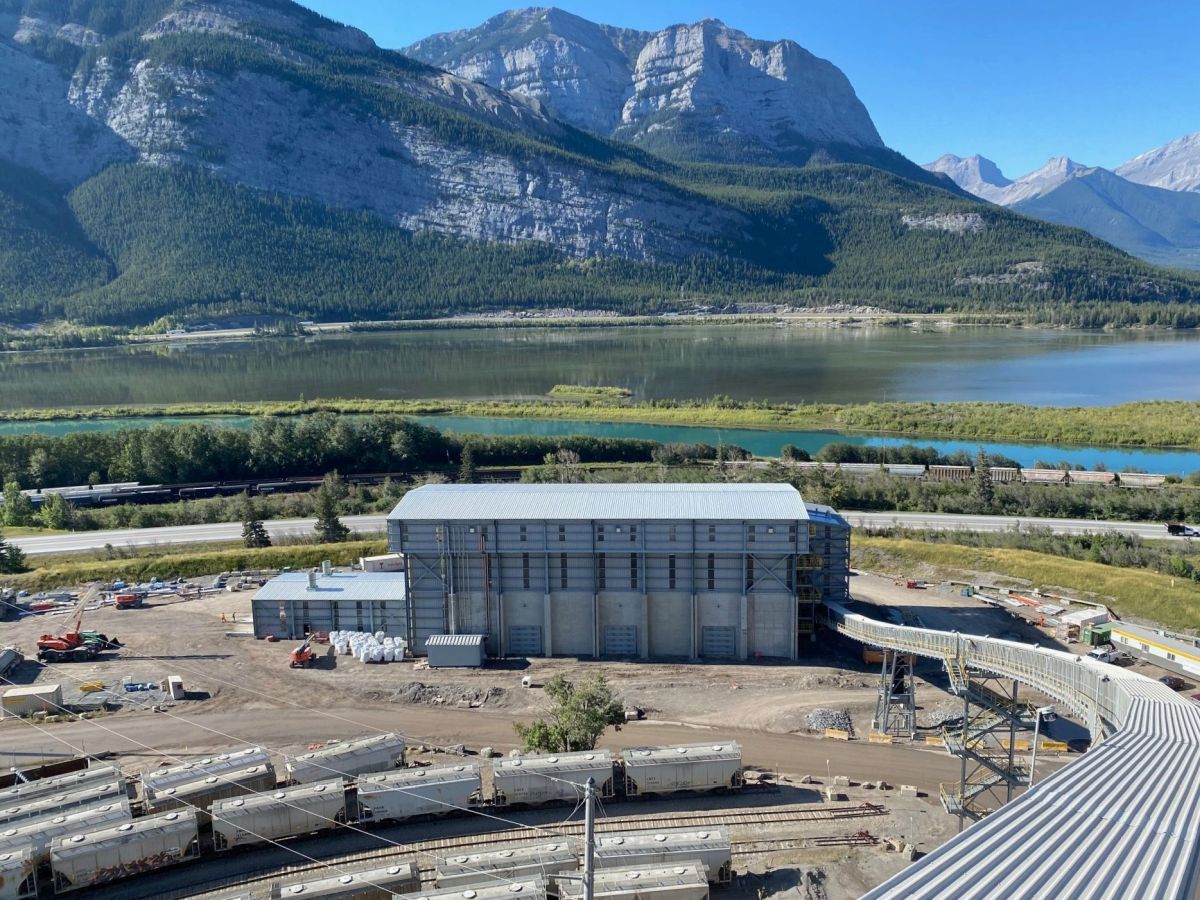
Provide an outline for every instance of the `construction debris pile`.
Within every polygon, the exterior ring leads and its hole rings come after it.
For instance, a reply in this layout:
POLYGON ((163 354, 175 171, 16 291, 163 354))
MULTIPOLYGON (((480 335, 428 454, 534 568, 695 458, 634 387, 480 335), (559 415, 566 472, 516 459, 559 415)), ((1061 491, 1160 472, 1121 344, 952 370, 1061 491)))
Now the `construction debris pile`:
POLYGON ((827 729, 837 729, 852 732, 853 728, 852 720, 848 711, 817 707, 806 714, 805 719, 806 726, 811 730, 817 732, 822 732, 827 729))

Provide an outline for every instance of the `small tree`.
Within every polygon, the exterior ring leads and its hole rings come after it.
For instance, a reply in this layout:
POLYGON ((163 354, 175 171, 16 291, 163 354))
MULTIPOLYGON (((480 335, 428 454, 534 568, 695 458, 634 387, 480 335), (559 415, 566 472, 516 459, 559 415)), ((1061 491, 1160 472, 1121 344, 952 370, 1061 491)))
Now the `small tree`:
POLYGON ((985 451, 980 448, 975 459, 973 493, 978 512, 986 513, 992 511, 995 500, 995 486, 992 481, 989 469, 989 460, 985 451))
POLYGON ((68 530, 74 526, 74 509, 67 500, 58 493, 46 495, 39 513, 40 522, 45 528, 55 530, 68 530))
POLYGON ((544 689, 546 694, 554 702, 546 719, 538 719, 531 723, 514 723, 514 729, 526 752, 563 752, 593 750, 599 738, 609 726, 621 727, 625 720, 624 708, 601 673, 596 673, 577 685, 558 674, 547 682, 544 689))
POLYGON ((349 535, 349 529, 339 519, 337 513, 337 487, 328 475, 318 489, 315 498, 316 515, 317 519, 315 528, 323 543, 334 543, 344 541, 349 535))
POLYGON ((31 500, 21 492, 21 488, 18 482, 13 479, 4 484, 4 524, 14 527, 25 526, 32 524, 34 516, 34 508, 31 500))
POLYGON ((791 443, 782 446, 780 453, 780 458, 787 462, 806 462, 811 460, 810 454, 805 450, 791 443))
POLYGON ((242 530, 243 545, 247 548, 265 548, 271 546, 271 539, 261 519, 256 504, 247 491, 242 494, 240 506, 243 525, 242 530))
POLYGON ((474 450, 472 444, 468 442, 463 445, 461 452, 460 466, 458 480, 461 483, 475 483, 477 480, 477 470, 474 455, 474 450))
POLYGON ((0 573, 7 574, 17 574, 25 571, 25 556, 18 546, 7 543, 0 533, 0 573))

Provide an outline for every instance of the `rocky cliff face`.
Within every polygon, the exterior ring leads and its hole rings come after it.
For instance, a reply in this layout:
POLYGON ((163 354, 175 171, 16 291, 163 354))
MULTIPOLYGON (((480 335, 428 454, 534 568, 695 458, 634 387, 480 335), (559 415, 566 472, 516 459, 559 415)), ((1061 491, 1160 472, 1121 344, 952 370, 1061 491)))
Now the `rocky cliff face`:
POLYGON ((1115 171, 1117 175, 1136 183, 1178 191, 1200 191, 1200 131, 1177 139, 1155 149, 1142 154, 1117 167, 1115 171))
POLYGON ((1000 205, 1009 206, 1045 195, 1071 179, 1091 169, 1064 156, 1051 158, 1045 165, 1013 181, 1005 177, 995 163, 977 154, 964 159, 947 153, 935 161, 924 166, 927 171, 944 174, 949 177, 960 187, 972 194, 1000 205))
POLYGON ((866 110, 843 73, 830 62, 816 57, 792 41, 769 42, 756 40, 713 19, 651 33, 599 26, 557 9, 526 9, 503 14, 474 29, 437 35, 406 48, 404 53, 462 76, 542 102, 559 117, 583 129, 660 149, 670 147, 701 158, 721 156, 720 148, 752 148, 776 161, 791 162, 801 147, 806 159, 814 146, 883 149, 883 143, 866 110))
POLYGON ((481 240, 548 242, 571 255, 673 260, 709 251, 715 236, 739 233, 747 226, 741 213, 696 197, 574 162, 569 154, 542 151, 536 141, 569 142, 574 133, 530 102, 379 50, 366 36, 289 5, 248 0, 178 0, 136 29, 128 46, 112 48, 86 22, 56 21, 31 15, 5 17, 0 50, 0 121, 0 157, 72 186, 115 162, 199 166, 239 185, 312 199, 334 207, 370 211, 401 227, 481 240), (45 59, 46 39, 96 48, 69 73, 45 59), (348 62, 376 69, 362 82, 320 76, 348 62), (208 64, 198 41, 211 42, 236 63, 208 64))

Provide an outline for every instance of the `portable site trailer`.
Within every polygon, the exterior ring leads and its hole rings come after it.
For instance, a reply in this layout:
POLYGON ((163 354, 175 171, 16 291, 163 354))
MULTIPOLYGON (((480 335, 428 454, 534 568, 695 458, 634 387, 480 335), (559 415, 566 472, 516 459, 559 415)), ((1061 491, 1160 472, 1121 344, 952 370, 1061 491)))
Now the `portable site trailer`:
POLYGON ((1109 632, 1112 644, 1119 649, 1126 651, 1137 657, 1151 661, 1166 669, 1179 672, 1195 678, 1200 678, 1200 639, 1124 622, 1112 623, 1109 632))
POLYGON ((35 864, 49 863, 51 845, 55 838, 103 828, 131 820, 132 815, 127 798, 117 802, 93 809, 74 811, 53 817, 26 820, 0 830, 0 853, 11 852, 22 847, 28 847, 31 851, 35 864))
POLYGON ((120 782, 89 784, 60 794, 45 795, 24 800, 17 804, 0 810, 0 828, 12 827, 14 823, 30 819, 50 817, 74 810, 90 809, 120 801, 128 797, 125 785, 120 782))
POLYGON ((26 846, 18 849, 0 850, 0 900, 26 900, 26 898, 35 898, 37 894, 36 869, 30 848, 26 846))
POLYGON ((199 828, 196 814, 189 810, 180 810, 161 815, 150 816, 97 831, 58 838, 52 843, 51 864, 56 894, 120 880, 153 869, 164 868, 199 856, 199 828))
POLYGON ((269 764, 271 760, 270 754, 258 747, 247 747, 194 762, 160 769, 144 774, 141 779, 146 799, 151 801, 155 794, 175 786, 189 783, 206 776, 218 776, 240 771, 251 767, 269 764))
POLYGON ((594 778, 598 796, 605 798, 614 796, 614 770, 615 760, 611 752, 605 749, 585 752, 543 756, 527 756, 498 760, 493 767, 494 802, 498 805, 524 804, 533 805, 551 802, 574 801, 582 796, 582 791, 589 778, 594 778))
POLYGON ((574 871, 580 865, 580 847, 566 839, 514 846, 485 847, 471 853, 452 856, 439 862, 437 868, 437 884, 440 890, 497 881, 522 880, 536 877, 545 878, 555 874, 574 871))
POLYGON ((640 866, 680 865, 694 861, 701 863, 706 869, 708 880, 713 883, 728 883, 732 876, 731 842, 728 833, 722 829, 678 829, 658 832, 648 831, 601 835, 596 838, 595 862, 598 868, 628 868, 640 866))
POLYGON ((279 790, 273 793, 241 796, 217 800, 210 806, 215 850, 219 851, 307 834, 329 828, 346 821, 345 783, 338 779, 279 790))
POLYGON ((357 781, 357 798, 360 822, 373 822, 407 819, 418 816, 451 814, 474 804, 480 796, 482 783, 479 766, 454 766, 450 767, 406 770, 360 776, 357 781))
MULTIPOLYGON (((674 865, 601 869, 594 874, 594 896, 606 900, 709 900, 710 894, 707 871, 700 861, 687 861, 674 865)), ((582 900, 584 893, 582 881, 572 879, 557 882, 559 900, 582 900)))
POLYGON ((705 791, 740 788, 743 783, 741 749, 736 742, 715 743, 653 748, 640 748, 623 751, 626 796, 652 793, 663 793, 679 791, 705 791))
POLYGON ((323 900, 390 900, 395 895, 412 893, 420 888, 420 875, 408 864, 399 864, 332 874, 327 877, 285 884, 276 883, 272 888, 271 900, 309 900, 314 897, 323 900))
POLYGON ((97 766, 59 776, 20 783, 0 790, 0 808, 11 806, 39 797, 72 791, 97 782, 118 782, 122 777, 116 768, 109 766, 97 766))
POLYGON ((162 813, 176 809, 195 810, 202 824, 207 824, 211 817, 209 809, 217 801, 246 794, 275 790, 277 786, 276 774, 272 766, 268 764, 249 768, 219 776, 211 775, 158 792, 147 804, 149 812, 162 813))
POLYGON ((63 700, 61 686, 57 684, 46 684, 8 688, 0 698, 0 718, 18 718, 40 713, 54 714, 63 711, 63 700))
POLYGON ((402 765, 405 746, 403 738, 393 732, 369 737, 331 744, 319 750, 296 757, 288 761, 286 767, 291 781, 300 784, 315 782, 341 776, 348 777, 364 773, 381 772, 402 765))
POLYGON ((412 900, 547 900, 546 881, 540 877, 529 877, 521 880, 498 882, 491 880, 479 881, 473 884, 449 889, 426 892, 412 900))

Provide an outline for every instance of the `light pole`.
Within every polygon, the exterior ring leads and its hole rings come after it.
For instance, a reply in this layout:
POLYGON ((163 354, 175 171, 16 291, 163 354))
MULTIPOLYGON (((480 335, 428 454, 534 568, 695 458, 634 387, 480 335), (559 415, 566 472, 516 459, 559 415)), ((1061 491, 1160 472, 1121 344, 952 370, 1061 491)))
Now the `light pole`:
POLYGON ((1033 787, 1036 773, 1036 763, 1041 721, 1045 717, 1051 716, 1055 714, 1055 709, 1052 705, 1036 708, 1035 715, 1035 723, 1032 752, 1030 767, 1030 773, 1028 786, 1029 790, 1033 787))

